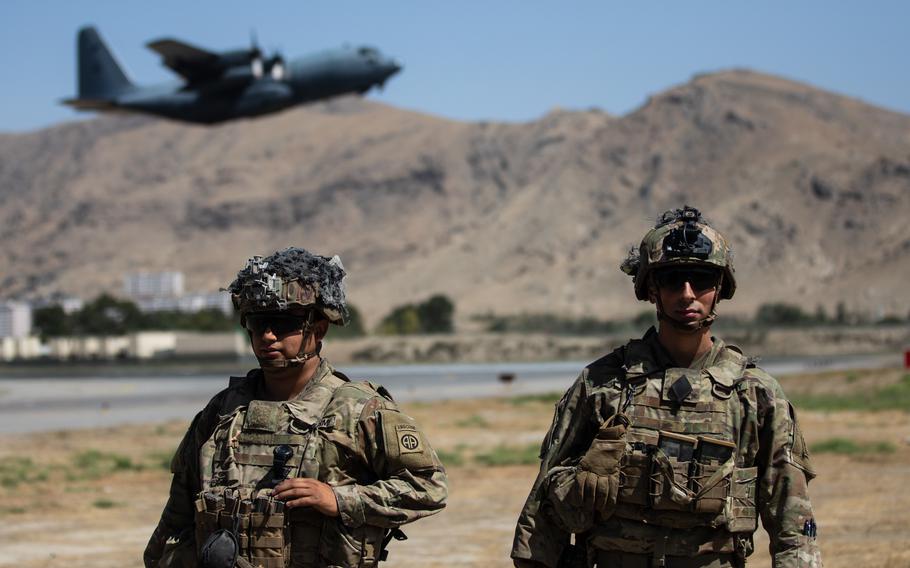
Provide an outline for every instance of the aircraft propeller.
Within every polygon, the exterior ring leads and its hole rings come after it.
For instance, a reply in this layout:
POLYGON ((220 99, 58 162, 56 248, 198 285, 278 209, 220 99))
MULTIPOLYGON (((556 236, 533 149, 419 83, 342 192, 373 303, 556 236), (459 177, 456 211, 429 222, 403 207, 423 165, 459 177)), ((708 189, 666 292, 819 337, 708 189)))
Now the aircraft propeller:
POLYGON ((259 46, 257 35, 255 29, 251 29, 250 38, 250 48, 251 66, 254 76, 258 78, 268 73, 274 79, 279 80, 285 77, 285 60, 279 49, 272 49, 272 55, 269 57, 265 57, 265 53, 259 46))

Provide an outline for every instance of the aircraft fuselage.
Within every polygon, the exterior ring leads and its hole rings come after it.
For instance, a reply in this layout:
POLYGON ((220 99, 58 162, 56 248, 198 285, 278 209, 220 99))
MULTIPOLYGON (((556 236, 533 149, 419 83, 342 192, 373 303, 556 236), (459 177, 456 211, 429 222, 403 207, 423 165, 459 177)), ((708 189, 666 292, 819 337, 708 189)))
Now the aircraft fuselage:
POLYGON ((212 124, 236 118, 252 117, 279 111, 296 105, 325 99, 349 93, 364 93, 374 86, 380 86, 401 68, 393 61, 379 56, 371 61, 359 56, 356 50, 341 49, 295 59, 286 65, 283 77, 243 78, 243 72, 253 74, 249 66, 236 68, 237 82, 243 86, 233 87, 230 75, 218 82, 188 88, 178 83, 135 88, 114 98, 110 103, 119 109, 146 113, 189 122, 212 124))
POLYGON ((187 122, 211 124, 238 118, 253 117, 279 111, 295 105, 317 101, 349 93, 365 93, 374 86, 381 86, 402 67, 372 47, 347 47, 323 51, 285 62, 279 57, 263 59, 258 49, 212 53, 172 40, 159 40, 148 45, 165 56, 165 64, 186 78, 184 82, 147 86, 134 85, 122 71, 93 27, 81 29, 78 39, 79 59, 79 98, 63 101, 79 110, 140 112, 187 122))

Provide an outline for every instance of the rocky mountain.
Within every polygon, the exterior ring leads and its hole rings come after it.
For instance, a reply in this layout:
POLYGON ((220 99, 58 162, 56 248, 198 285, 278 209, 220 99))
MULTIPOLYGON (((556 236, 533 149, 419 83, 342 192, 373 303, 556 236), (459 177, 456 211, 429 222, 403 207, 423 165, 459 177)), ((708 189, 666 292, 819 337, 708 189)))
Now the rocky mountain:
POLYGON ((204 128, 138 117, 104 117, 24 134, 0 135, 0 280, 3 297, 26 297, 60 291, 89 298, 104 290, 119 292, 124 271, 182 270, 191 290, 214 290, 227 284, 247 257, 294 245, 341 256, 349 272, 349 296, 373 323, 392 306, 444 292, 456 300, 461 323, 476 313, 554 312, 573 316, 620 317, 646 308, 632 300, 631 283, 617 266, 661 211, 687 203, 700 208, 734 243, 739 283, 737 297, 719 311, 750 313, 761 302, 780 301, 832 308, 839 300, 855 310, 906 315, 910 301, 910 117, 802 84, 749 71, 735 70, 702 76, 658 94, 634 112, 618 118, 599 111, 555 111, 538 120, 522 124, 456 122, 358 99, 343 99, 255 120, 204 128))

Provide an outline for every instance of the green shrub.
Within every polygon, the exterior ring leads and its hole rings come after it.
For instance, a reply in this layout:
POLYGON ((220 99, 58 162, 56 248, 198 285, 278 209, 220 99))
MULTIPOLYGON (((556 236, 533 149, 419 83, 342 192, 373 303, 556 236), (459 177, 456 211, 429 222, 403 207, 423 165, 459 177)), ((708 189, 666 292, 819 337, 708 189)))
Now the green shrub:
POLYGON ((463 465, 465 461, 463 453, 458 448, 454 451, 437 450, 437 455, 442 463, 447 467, 455 467, 463 465))
POLYGON ((94 507, 101 509, 108 509, 116 507, 119 504, 109 499, 105 498, 101 498, 96 500, 92 503, 94 507))
POLYGON ((539 464, 539 456, 540 446, 536 443, 523 446, 514 446, 500 445, 486 452, 475 455, 475 461, 483 465, 490 466, 525 465, 539 464))
POLYGON ((22 484, 46 479, 47 475, 45 470, 36 466, 30 458, 26 457, 11 457, 0 460, 0 486, 11 489, 15 488, 22 484))
POLYGON ((545 393, 519 395, 507 400, 512 404, 518 406, 530 404, 540 404, 555 405, 562 398, 563 394, 562 392, 551 392, 545 393))
POLYGON ((83 478, 95 479, 116 472, 143 469, 141 465, 134 464, 131 458, 117 454, 102 452, 93 448, 79 453, 73 456, 72 462, 76 472, 68 472, 67 477, 71 480, 77 480, 83 478))
POLYGON ((836 394, 794 395, 791 400, 797 407, 811 410, 834 411, 844 411, 849 410, 866 411, 901 410, 910 413, 910 375, 906 375, 898 382, 878 389, 851 393, 844 395, 836 394))
POLYGON ((484 428, 490 425, 488 421, 482 415, 474 414, 466 418, 459 420, 454 423, 456 427, 463 428, 484 428))
POLYGON ((547 333, 561 335, 595 335, 613 332, 621 328, 629 323, 600 320, 590 317, 570 318, 548 313, 532 313, 524 314, 499 316, 492 314, 474 316, 474 319, 483 323, 486 331, 496 333, 547 333))
POLYGON ((170 471, 170 466, 174 456, 174 452, 170 451, 157 451, 149 454, 148 458, 151 463, 151 467, 168 471, 170 471))
POLYGON ((455 307, 453 302, 447 297, 443 295, 434 295, 424 302, 416 306, 421 328, 424 333, 450 333, 454 330, 453 319, 454 311, 455 307))
POLYGON ((815 322, 815 317, 803 311, 801 306, 783 303, 767 303, 759 306, 755 316, 755 323, 767 326, 793 326, 809 324, 815 322))
POLYGON ((118 335, 145 330, 187 330, 208 332, 229 331, 239 328, 238 317, 234 314, 227 314, 216 308, 209 308, 194 312, 170 311, 142 312, 134 302, 116 298, 108 294, 102 294, 76 311, 67 315, 59 304, 36 309, 34 313, 34 325, 42 338, 76 335, 118 335))
POLYGON ((826 440, 810 445, 810 451, 817 454, 828 453, 848 455, 869 454, 889 454, 896 452, 896 447, 888 441, 880 441, 869 443, 859 443, 849 439, 843 438, 831 438, 826 440))
POLYGON ((441 295, 435 295, 420 304, 408 304, 396 307, 382 319, 377 329, 378 333, 384 335, 405 335, 423 333, 448 333, 454 330, 453 316, 455 307, 452 301, 448 297, 441 295))

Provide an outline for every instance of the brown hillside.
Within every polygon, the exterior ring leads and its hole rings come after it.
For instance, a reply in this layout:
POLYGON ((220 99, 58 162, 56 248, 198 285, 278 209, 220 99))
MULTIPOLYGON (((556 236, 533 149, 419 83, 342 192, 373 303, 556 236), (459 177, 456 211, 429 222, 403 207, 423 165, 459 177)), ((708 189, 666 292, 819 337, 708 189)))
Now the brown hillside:
POLYGON ((26 134, 0 136, 1 271, 4 296, 31 296, 59 290, 90 298, 102 290, 119 291, 125 270, 183 270, 190 289, 213 290, 228 283, 245 258, 294 244, 342 256, 349 271, 349 295, 373 323, 392 306, 442 291, 456 299, 460 317, 481 312, 556 311, 605 317, 633 314, 644 307, 631 301, 631 285, 617 267, 625 253, 661 211, 687 203, 698 206, 731 238, 737 255, 740 292, 726 311, 750 311, 759 303, 775 299, 831 307, 842 299, 850 308, 905 315, 910 298, 906 283, 910 270, 910 117, 790 81, 743 70, 706 75, 652 97, 641 109, 619 118, 595 111, 557 112, 525 124, 459 123, 351 98, 212 128, 134 117, 106 117, 26 134))

